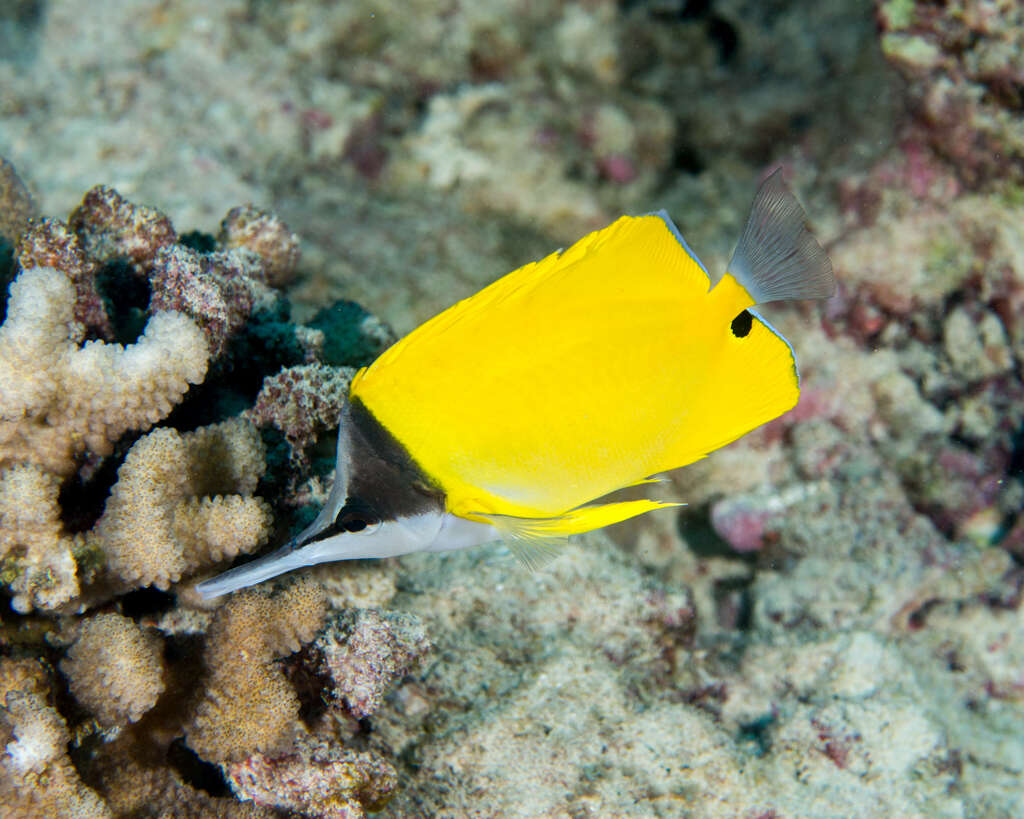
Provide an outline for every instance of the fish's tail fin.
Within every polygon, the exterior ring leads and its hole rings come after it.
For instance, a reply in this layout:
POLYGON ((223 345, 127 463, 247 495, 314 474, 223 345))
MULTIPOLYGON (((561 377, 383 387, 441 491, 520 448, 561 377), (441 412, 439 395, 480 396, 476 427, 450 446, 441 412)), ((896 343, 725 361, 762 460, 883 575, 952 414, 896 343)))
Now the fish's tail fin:
POLYGON ((781 179, 781 170, 775 170, 761 185, 756 194, 744 229, 727 269, 758 304, 780 300, 828 298, 835 293, 836 283, 829 257, 807 228, 805 211, 781 179))

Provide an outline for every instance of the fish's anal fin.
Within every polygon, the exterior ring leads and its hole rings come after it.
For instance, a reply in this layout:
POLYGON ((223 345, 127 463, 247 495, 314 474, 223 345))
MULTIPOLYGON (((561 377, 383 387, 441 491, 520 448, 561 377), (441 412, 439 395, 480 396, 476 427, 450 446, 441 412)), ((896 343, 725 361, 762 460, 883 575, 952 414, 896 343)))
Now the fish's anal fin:
POLYGON ((804 210, 782 180, 780 170, 775 170, 760 186, 753 201, 746 225, 730 261, 727 270, 750 295, 756 304, 783 300, 828 298, 835 293, 836 283, 829 257, 808 229, 804 210))
POLYGON ((492 514, 473 515, 491 524, 499 530, 510 549, 525 566, 531 569, 540 568, 558 555, 559 549, 570 535, 586 532, 628 519, 652 510, 686 505, 678 502, 665 502, 643 499, 582 506, 560 516, 545 518, 531 518, 492 514))

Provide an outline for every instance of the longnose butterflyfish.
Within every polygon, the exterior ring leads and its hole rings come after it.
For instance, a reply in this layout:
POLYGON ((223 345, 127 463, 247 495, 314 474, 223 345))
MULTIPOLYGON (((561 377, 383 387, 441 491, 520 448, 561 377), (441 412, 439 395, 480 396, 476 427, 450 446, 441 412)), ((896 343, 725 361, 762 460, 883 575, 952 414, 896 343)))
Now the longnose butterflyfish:
POLYGON ((564 538, 675 504, 645 499, 615 500, 610 494, 701 458, 795 406, 800 392, 793 347, 752 308, 771 301, 828 298, 836 288, 829 257, 807 229, 803 210, 775 172, 761 184, 737 246, 724 273, 714 275, 702 265, 665 211, 620 219, 540 261, 525 265, 419 326, 354 376, 341 415, 334 486, 315 521, 280 549, 197 585, 201 595, 211 598, 299 568, 332 561, 459 549, 502 538, 526 565, 541 565, 564 538))

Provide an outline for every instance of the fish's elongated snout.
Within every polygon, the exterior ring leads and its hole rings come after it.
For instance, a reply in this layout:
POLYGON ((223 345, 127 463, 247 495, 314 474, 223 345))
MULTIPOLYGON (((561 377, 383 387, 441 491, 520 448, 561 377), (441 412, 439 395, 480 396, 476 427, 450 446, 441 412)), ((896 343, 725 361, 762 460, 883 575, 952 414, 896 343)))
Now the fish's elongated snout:
POLYGON ((410 516, 369 526, 359 531, 336 531, 328 515, 320 517, 309 527, 276 551, 230 570, 216 577, 197 584, 196 589, 203 598, 208 599, 259 583, 295 569, 327 562, 356 559, 391 557, 432 548, 445 528, 444 523, 448 515, 433 512, 410 516))
POLYGON ((274 552, 245 564, 229 570, 213 578, 200 582, 195 588, 204 599, 211 599, 264 581, 298 568, 310 565, 303 554, 304 549, 295 549, 293 545, 299 541, 297 537, 274 552))

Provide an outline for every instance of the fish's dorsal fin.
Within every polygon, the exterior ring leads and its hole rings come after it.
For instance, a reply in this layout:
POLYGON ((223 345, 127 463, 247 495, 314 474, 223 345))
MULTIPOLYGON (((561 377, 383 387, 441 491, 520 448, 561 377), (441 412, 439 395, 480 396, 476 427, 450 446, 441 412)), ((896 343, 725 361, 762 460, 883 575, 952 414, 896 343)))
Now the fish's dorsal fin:
MULTIPOLYGON (((735 278, 758 304, 780 300, 828 298, 835 293, 836 283, 828 255, 807 228, 805 211, 781 179, 781 170, 777 169, 760 186, 755 196, 745 227, 726 271, 735 278)), ((720 279, 713 279, 713 288, 720 279)))

